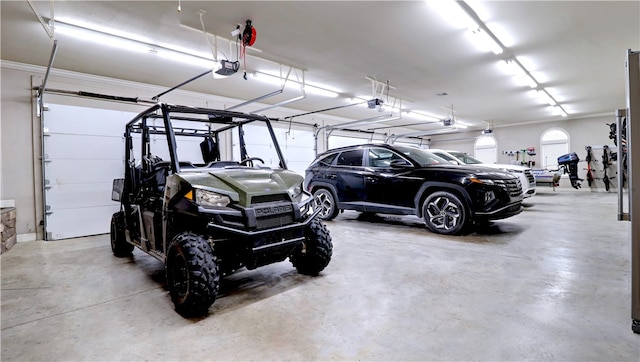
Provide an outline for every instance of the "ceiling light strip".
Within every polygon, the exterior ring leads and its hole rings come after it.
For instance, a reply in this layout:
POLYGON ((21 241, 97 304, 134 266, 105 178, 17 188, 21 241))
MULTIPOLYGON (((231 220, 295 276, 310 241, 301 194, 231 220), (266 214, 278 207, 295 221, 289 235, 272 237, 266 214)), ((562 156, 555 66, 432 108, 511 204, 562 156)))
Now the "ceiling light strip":
MULTIPOLYGON (((500 41, 479 17, 472 7, 463 0, 435 0, 430 3, 454 22, 459 23, 463 23, 469 31, 475 35, 479 45, 484 49, 493 51, 497 55, 503 53, 506 49, 500 41)), ((502 60, 511 68, 512 73, 520 80, 531 88, 536 90, 539 98, 553 107, 555 112, 563 117, 567 117, 567 113, 564 109, 536 80, 531 74, 515 57, 502 60)))
POLYGON ((466 24, 475 24, 474 28, 468 28, 471 33, 475 35, 478 43, 482 48, 492 52, 497 55, 503 53, 504 47, 500 41, 488 28, 484 22, 480 19, 476 13, 466 2, 461 0, 455 2, 459 5, 471 21, 466 24))

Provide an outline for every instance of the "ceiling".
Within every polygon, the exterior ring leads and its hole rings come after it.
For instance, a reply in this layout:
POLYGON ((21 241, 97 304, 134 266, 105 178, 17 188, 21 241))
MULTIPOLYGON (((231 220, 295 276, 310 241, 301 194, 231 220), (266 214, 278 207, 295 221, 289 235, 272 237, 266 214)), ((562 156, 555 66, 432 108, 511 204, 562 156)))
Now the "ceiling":
MULTIPOLYGON (((640 50, 640 1, 465 1, 468 6, 505 47, 499 55, 479 49, 462 23, 443 16, 432 7, 436 1, 69 1, 53 1, 33 1, 35 13, 27 1, 1 1, 1 60, 47 66, 53 43, 36 16, 51 17, 51 9, 56 20, 114 29, 144 38, 147 43, 163 47, 180 47, 213 59, 211 48, 202 32, 199 11, 204 10, 202 20, 210 42, 218 38, 218 58, 236 59, 235 46, 228 42, 235 27, 250 19, 257 32, 256 42, 246 50, 247 80, 243 79, 243 70, 222 80, 206 76, 184 85, 182 89, 247 100, 278 90, 280 86, 264 83, 254 76, 254 72, 292 72, 289 79, 303 79, 308 84, 319 83, 340 91, 337 98, 315 96, 308 91, 304 99, 285 105, 296 114, 334 108, 321 113, 359 121, 388 113, 369 108, 353 96, 378 97, 407 111, 417 111, 437 118, 414 118, 411 113, 401 113, 401 119, 382 122, 363 122, 348 126, 354 129, 397 133, 400 128, 405 132, 432 133, 456 131, 437 120, 452 117, 472 129, 608 115, 625 106, 624 65, 627 49, 640 50), (562 118, 533 96, 531 88, 518 82, 501 67, 502 60, 515 57, 562 106, 569 116, 562 118)), ((57 30, 54 36, 59 45, 53 68, 158 85, 169 88, 205 72, 207 68, 163 58, 153 53, 138 53, 71 37, 57 30)), ((261 101, 270 105, 302 95, 298 87, 261 101)), ((252 104, 237 109, 241 111, 257 111, 258 105, 252 104)), ((137 94, 141 98, 150 99, 156 94, 137 94)))

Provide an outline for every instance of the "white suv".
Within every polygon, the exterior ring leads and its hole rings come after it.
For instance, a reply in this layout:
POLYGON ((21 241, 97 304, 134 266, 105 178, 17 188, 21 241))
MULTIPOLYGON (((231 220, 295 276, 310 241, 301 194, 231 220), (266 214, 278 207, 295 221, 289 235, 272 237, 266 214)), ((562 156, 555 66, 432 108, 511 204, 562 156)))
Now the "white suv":
POLYGON ((512 173, 519 177, 522 184, 523 193, 523 197, 526 198, 530 197, 536 194, 536 185, 535 178, 531 169, 531 168, 522 165, 500 164, 493 164, 483 163, 465 153, 457 151, 434 149, 429 149, 435 154, 449 161, 459 164, 477 164, 486 167, 493 168, 512 173))

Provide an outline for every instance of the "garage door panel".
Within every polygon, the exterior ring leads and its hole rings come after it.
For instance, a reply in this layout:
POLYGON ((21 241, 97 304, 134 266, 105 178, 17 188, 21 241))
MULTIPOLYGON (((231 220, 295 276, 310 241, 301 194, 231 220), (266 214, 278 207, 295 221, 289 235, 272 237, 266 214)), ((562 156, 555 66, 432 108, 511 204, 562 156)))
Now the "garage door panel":
POLYGON ((111 200, 112 179, 122 177, 124 172, 124 141, 123 136, 126 123, 135 117, 136 113, 72 106, 51 104, 48 111, 43 113, 43 120, 46 131, 43 136, 45 160, 44 167, 46 214, 45 230, 47 241, 95 234, 108 233, 111 215, 119 209, 119 205, 111 200))
POLYGON ((315 154, 314 150, 307 147, 293 146, 288 146, 287 149, 287 159, 291 162, 297 162, 304 161, 309 163, 315 158, 315 154))
POLYGON ((57 160, 47 163, 45 167, 46 179, 50 185, 56 185, 67 184, 74 185, 88 183, 96 183, 111 182, 115 178, 119 178, 123 177, 124 171, 124 165, 122 160, 74 160, 64 159, 62 160, 57 160))
POLYGON ((342 136, 330 136, 328 139, 328 148, 331 149, 348 146, 364 144, 369 143, 368 139, 350 137, 342 136))
POLYGON ((106 159, 117 159, 122 160, 122 156, 124 147, 124 140, 122 137, 104 136, 82 136, 66 134, 58 134, 53 137, 49 136, 45 138, 45 147, 49 160, 58 159, 91 159, 95 160, 106 159))
POLYGON ((112 181, 100 183, 62 184, 50 186, 50 195, 47 200, 47 204, 54 210, 65 209, 94 207, 109 206, 117 205, 117 203, 111 200, 112 188, 112 181))
POLYGON ((56 240, 83 236, 110 233, 110 221, 113 214, 119 210, 119 205, 115 202, 113 206, 89 207, 54 210, 48 217, 48 222, 47 233, 49 233, 47 240, 56 240), (73 224, 73 228, 68 226, 73 224))
POLYGON ((306 168, 309 166, 309 162, 305 161, 299 161, 297 162, 287 162, 287 168, 301 175, 304 176, 306 168))
POLYGON ((49 105, 49 110, 44 113, 44 124, 49 133, 84 135, 106 135, 122 136, 124 133, 124 127, 135 115, 135 113, 73 106, 59 105, 49 105))

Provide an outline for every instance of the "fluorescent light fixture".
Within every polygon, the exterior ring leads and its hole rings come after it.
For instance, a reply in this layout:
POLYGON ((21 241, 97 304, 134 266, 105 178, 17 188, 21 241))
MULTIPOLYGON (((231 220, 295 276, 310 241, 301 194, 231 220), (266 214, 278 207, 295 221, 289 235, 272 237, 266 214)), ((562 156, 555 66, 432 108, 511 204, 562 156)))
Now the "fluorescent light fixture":
POLYGON ((55 21, 55 29, 56 33, 107 46, 134 52, 151 54, 167 60, 175 61, 204 68, 220 69, 220 63, 203 56, 190 53, 184 49, 170 46, 152 44, 149 40, 133 34, 126 33, 116 30, 96 26, 92 24, 88 25, 74 25, 79 23, 71 24, 65 22, 55 21))
POLYGON ((485 51, 491 51, 495 54, 501 54, 503 50, 502 46, 488 33, 483 28, 482 24, 478 23, 459 3, 458 1, 452 0, 431 0, 427 2, 432 6, 432 8, 436 11, 445 19, 455 26, 466 28, 473 36, 472 41, 481 49, 485 51))
POLYGON ((305 87, 305 92, 311 94, 316 95, 333 98, 339 97, 339 93, 329 90, 321 88, 307 84, 305 87))
POLYGON ((563 117, 567 117, 567 114, 565 110, 559 105, 557 105, 552 107, 554 111, 554 113, 559 115, 563 117))
POLYGON ((479 24, 466 13, 455 0, 430 0, 426 1, 434 10, 440 14, 440 16, 449 21, 452 25, 465 28, 471 31, 479 28, 479 24))
POLYGON ((527 85, 531 88, 537 88, 538 84, 531 76, 514 58, 504 60, 510 73, 516 76, 516 79, 519 83, 527 85))
POLYGON ((489 35, 486 31, 480 28, 475 29, 470 32, 475 35, 475 41, 478 46, 483 50, 487 51, 491 51, 497 55, 502 53, 503 49, 500 44, 497 43, 494 38, 489 35))
POLYGON ((557 103, 547 92, 546 90, 542 89, 537 91, 537 95, 540 100, 544 102, 549 104, 551 106, 555 106, 557 103))
MULTIPOLYGON (((149 44, 152 43, 152 40, 134 33, 125 32, 120 29, 116 28, 105 27, 94 23, 91 23, 76 19, 69 19, 62 17, 56 17, 54 25, 57 32, 60 28, 69 27, 76 28, 76 29, 100 33, 111 36, 128 39, 137 42, 149 44)), ((85 36, 90 35, 85 33, 85 36)), ((49 21, 52 19, 46 19, 49 21)))
POLYGON ((415 111, 409 111, 405 113, 412 118, 425 121, 436 122, 434 121, 440 122, 440 118, 435 116, 429 115, 423 112, 415 111))
POLYGON ((139 53, 153 53, 154 51, 153 46, 133 40, 91 30, 57 22, 55 24, 55 33, 73 37, 84 41, 88 41, 106 46, 113 47, 139 53))
POLYGON ((209 59, 201 58, 186 54, 182 53, 179 53, 165 49, 158 49, 153 53, 160 57, 169 60, 176 61, 191 65, 195 65, 199 66, 203 68, 215 68, 214 70, 219 67, 219 63, 215 61, 209 59))
MULTIPOLYGON (((258 71, 254 73, 254 77, 259 80, 263 82, 278 86, 279 87, 285 86, 285 88, 292 89, 295 87, 300 88, 302 84, 296 80, 290 79, 286 80, 280 76, 271 74, 264 72, 258 72, 258 71)), ((304 87, 304 91, 309 94, 311 94, 328 97, 335 98, 341 94, 336 90, 328 89, 329 87, 323 85, 315 84, 311 84, 305 81, 304 87)))

